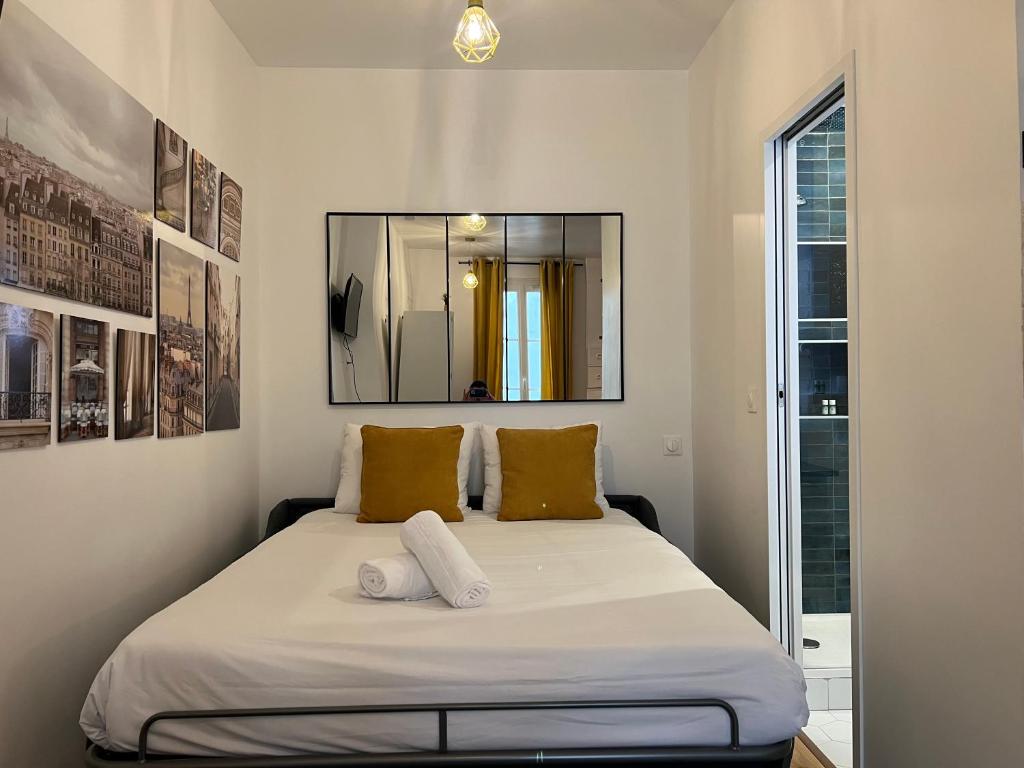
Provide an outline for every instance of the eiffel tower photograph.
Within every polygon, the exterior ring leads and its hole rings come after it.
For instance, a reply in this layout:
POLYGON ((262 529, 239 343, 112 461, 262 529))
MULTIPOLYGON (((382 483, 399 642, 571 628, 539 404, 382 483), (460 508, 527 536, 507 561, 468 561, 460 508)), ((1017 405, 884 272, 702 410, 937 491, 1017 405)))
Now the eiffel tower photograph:
POLYGON ((204 261, 198 257, 161 239, 158 246, 158 438, 201 434, 204 430, 205 365, 204 360, 205 308, 204 261))

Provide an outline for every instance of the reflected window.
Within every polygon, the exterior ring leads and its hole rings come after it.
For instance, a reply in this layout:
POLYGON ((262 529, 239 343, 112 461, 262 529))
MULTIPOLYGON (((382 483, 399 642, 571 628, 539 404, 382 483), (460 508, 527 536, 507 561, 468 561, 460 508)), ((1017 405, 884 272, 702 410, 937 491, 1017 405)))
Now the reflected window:
POLYGON ((528 384, 529 400, 539 400, 541 396, 541 294, 539 288, 525 291, 526 319, 526 376, 528 384))
POLYGON ((539 286, 523 284, 509 287, 505 294, 505 305, 507 325, 504 352, 506 363, 503 379, 503 387, 508 401, 537 401, 541 399, 541 294, 539 286))
POLYGON ((521 401, 521 354, 519 336, 519 300, 517 291, 505 291, 505 300, 506 331, 504 349, 506 364, 503 370, 503 388, 505 392, 507 401, 521 401), (515 385, 510 387, 510 382, 515 385))

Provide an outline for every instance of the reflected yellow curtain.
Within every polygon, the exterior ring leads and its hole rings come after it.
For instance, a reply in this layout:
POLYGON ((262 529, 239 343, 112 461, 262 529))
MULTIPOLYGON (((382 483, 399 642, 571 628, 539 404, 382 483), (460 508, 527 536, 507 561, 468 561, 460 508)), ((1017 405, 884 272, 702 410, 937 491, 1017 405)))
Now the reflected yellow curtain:
POLYGON ((500 260, 491 261, 481 258, 474 258, 472 264, 472 269, 478 280, 478 285, 474 290, 474 378, 485 382, 490 393, 498 400, 503 399, 502 377, 503 369, 503 318, 504 266, 500 260))
POLYGON ((574 275, 573 263, 554 260, 542 260, 540 264, 541 282, 541 358, 542 400, 563 400, 571 398, 573 389, 572 358, 574 275))

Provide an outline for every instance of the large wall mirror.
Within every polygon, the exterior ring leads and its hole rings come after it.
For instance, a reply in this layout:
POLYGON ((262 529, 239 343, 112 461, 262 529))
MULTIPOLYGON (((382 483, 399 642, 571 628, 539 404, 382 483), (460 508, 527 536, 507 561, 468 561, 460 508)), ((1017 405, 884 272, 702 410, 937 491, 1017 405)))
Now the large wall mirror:
POLYGON ((623 220, 622 214, 395 214, 327 213, 327 273, 329 401, 334 404, 622 400, 622 264, 623 220))

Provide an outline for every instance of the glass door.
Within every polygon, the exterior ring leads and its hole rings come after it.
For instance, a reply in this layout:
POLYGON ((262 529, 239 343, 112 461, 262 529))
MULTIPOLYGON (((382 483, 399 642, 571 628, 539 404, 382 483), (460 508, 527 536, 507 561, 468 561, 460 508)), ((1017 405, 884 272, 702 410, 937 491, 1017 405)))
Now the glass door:
POLYGON ((777 329, 780 354, 780 452, 785 453, 784 473, 780 474, 781 500, 787 513, 785 529, 788 564, 788 623, 790 651, 804 669, 812 718, 805 733, 838 768, 852 765, 852 701, 849 455, 849 405, 847 276, 846 109, 841 89, 823 101, 778 141, 782 224, 777 329))

